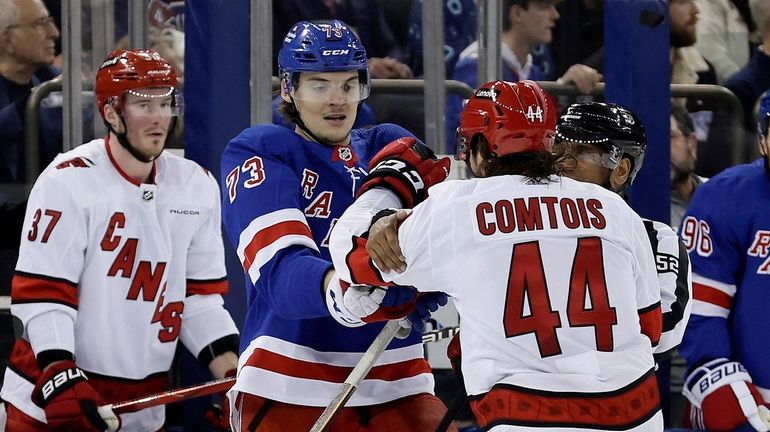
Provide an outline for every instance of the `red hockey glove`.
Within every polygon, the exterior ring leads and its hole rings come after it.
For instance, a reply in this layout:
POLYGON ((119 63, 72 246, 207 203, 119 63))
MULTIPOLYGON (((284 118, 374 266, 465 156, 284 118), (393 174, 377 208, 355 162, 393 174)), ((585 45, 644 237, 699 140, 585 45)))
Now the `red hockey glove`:
POLYGON ((447 178, 451 162, 448 157, 438 159, 429 147, 412 137, 404 137, 391 142, 376 154, 369 163, 370 172, 359 190, 357 196, 374 187, 383 187, 389 189, 399 196, 405 208, 412 208, 427 197, 429 188, 433 185, 441 182, 447 178))
POLYGON ((119 418, 113 414, 107 418, 103 418, 97 410, 98 405, 104 405, 100 396, 89 383, 85 373, 76 366, 74 362, 68 360, 55 363, 46 369, 38 380, 33 391, 33 401, 39 406, 44 409, 47 421, 52 430, 63 431, 94 431, 115 430, 119 429, 119 418))
MULTIPOLYGON (((227 432, 231 431, 230 420, 230 403, 226 391, 219 395, 221 399, 220 398, 221 407, 214 404, 207 409, 204 414, 204 417, 209 424, 214 430, 222 432, 227 432)), ((235 376, 236 372, 236 369, 231 369, 226 372, 224 377, 228 377, 235 376)))
POLYGON ((684 383, 683 394, 690 402, 689 421, 692 427, 716 431, 732 431, 738 428, 763 432, 770 430, 770 410, 754 385, 749 375, 741 364, 724 358, 720 358, 709 362, 691 372, 684 383))

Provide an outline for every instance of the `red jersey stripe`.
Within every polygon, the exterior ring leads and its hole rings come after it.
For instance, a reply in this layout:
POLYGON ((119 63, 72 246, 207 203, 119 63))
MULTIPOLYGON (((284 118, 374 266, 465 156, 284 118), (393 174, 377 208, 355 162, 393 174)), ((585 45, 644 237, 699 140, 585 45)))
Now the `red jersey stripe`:
POLYGON ((71 307, 77 310, 78 304, 78 298, 77 285, 62 279, 55 279, 42 276, 27 274, 22 274, 18 272, 14 275, 12 282, 12 303, 48 302, 61 303, 71 307))
POLYGON ((289 235, 304 235, 312 239, 312 234, 309 228, 306 224, 299 221, 290 220, 272 225, 257 232, 244 250, 244 258, 243 267, 247 273, 254 262, 256 256, 262 249, 271 244, 281 237, 289 235))
POLYGON ((525 388, 512 385, 501 384, 494 387, 486 394, 474 398, 470 403, 471 408, 482 427, 489 427, 502 424, 543 427, 578 427, 614 430, 629 429, 639 425, 650 419, 660 408, 659 395, 654 372, 650 371, 639 379, 625 387, 614 391, 598 393, 552 392, 525 388))
POLYGON ((660 304, 656 303, 653 308, 639 310, 638 312, 640 320, 641 331, 651 340, 653 346, 658 346, 662 332, 662 312, 660 304))
POLYGON ((726 309, 730 309, 732 301, 732 297, 722 291, 712 287, 698 283, 693 282, 693 298, 697 300, 706 302, 726 309))
POLYGON ((352 283, 359 284, 365 284, 381 286, 389 286, 394 284, 386 282, 382 279, 380 272, 375 267, 365 247, 367 239, 354 236, 352 239, 353 247, 346 257, 346 264, 350 272, 352 283))
MULTIPOLYGON (((336 366, 300 360, 281 355, 258 347, 251 355, 245 365, 256 367, 290 377, 342 383, 352 371, 354 367, 336 366)), ((394 381, 432 372, 426 360, 419 358, 373 367, 367 376, 367 379, 376 379, 386 381, 394 381)))
POLYGON ((204 281, 187 279, 187 289, 186 293, 188 296, 193 295, 226 294, 228 290, 227 278, 219 280, 204 281))

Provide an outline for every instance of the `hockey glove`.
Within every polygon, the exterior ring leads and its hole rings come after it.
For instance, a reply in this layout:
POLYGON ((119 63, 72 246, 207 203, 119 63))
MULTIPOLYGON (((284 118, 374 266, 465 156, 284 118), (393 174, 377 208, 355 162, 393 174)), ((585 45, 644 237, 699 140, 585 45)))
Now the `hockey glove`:
POLYGON ((739 427, 743 430, 770 431, 770 411, 745 369, 739 362, 731 361, 725 358, 720 358, 709 362, 692 371, 684 382, 683 394, 690 403, 689 417, 692 427, 716 431, 732 431, 739 427))
POLYGON ((369 163, 369 172, 357 194, 359 196, 371 188, 384 187, 394 192, 401 200, 405 208, 411 208, 418 204, 426 198, 428 189, 433 185, 446 179, 449 173, 450 159, 446 157, 438 159, 429 147, 412 137, 404 137, 391 142, 376 154, 369 163))
POLYGON ((423 332, 425 321, 441 306, 447 305, 448 299, 448 295, 442 292, 419 293, 417 299, 415 306, 415 309, 407 317, 416 331, 423 332))
POLYGON ((39 406, 44 409, 47 421, 52 430, 63 431, 102 431, 107 430, 114 431, 118 429, 120 425, 119 417, 110 412, 98 412, 98 406, 103 404, 101 398, 94 388, 89 384, 85 373, 76 366, 74 362, 68 360, 55 363, 48 367, 39 378, 33 391, 33 401, 39 406))

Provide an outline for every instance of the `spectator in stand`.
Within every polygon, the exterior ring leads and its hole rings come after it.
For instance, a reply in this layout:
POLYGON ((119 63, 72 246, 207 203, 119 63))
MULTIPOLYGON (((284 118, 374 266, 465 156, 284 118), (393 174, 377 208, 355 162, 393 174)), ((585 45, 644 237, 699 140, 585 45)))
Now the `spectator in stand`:
POLYGON ((750 61, 723 84, 739 98, 743 107, 745 119, 744 125, 748 131, 754 132, 754 126, 753 115, 755 106, 762 94, 770 88, 770 3, 766 0, 750 0, 751 10, 761 36, 761 44, 755 51, 750 61))
MULTIPOLYGON (((560 0, 504 0, 502 9, 503 13, 501 44, 501 54, 503 66, 502 80, 512 82, 523 80, 545 80, 544 71, 533 64, 532 53, 536 46, 550 43, 552 39, 552 29, 559 17, 556 7, 560 0)), ((479 45, 477 40, 460 53, 452 79, 463 81, 475 89, 478 85, 478 60, 479 45)), ((593 68, 581 64, 577 64, 570 67, 558 81, 575 84, 582 93, 589 93, 603 79, 602 75, 593 68)), ((455 131, 459 123, 459 117, 462 110, 462 98, 458 96, 448 96, 447 101, 446 119, 448 150, 453 152, 455 131)))
MULTIPOLYGON (((0 109, 0 154, 2 163, 0 167, 0 182, 24 182, 24 155, 23 143, 24 131, 23 112, 32 87, 60 75, 59 71, 51 66, 55 56, 55 42, 59 36, 59 31, 41 0, 0 0, 0 109)), ((41 148, 41 165, 45 166, 61 149, 61 108, 41 110, 41 124, 43 141, 41 148)))
MULTIPOLYGON (((406 65, 406 54, 398 45, 391 29, 386 21, 383 9, 378 0, 273 0, 273 59, 277 58, 285 36, 294 24, 301 21, 311 21, 337 19, 344 21, 353 27, 369 56, 369 68, 373 78, 409 78, 413 76, 411 69, 406 65)), ((278 72, 277 66, 274 65, 273 74, 277 76, 278 72)))
POLYGON ((697 0, 697 5, 700 11, 697 27, 697 41, 694 47, 713 65, 720 85, 748 62, 750 50, 750 35, 756 28, 750 12, 748 0, 697 0))
MULTIPOLYGON (((474 0, 444 0, 443 7, 445 74, 447 78, 452 77, 455 66, 459 58, 460 53, 474 41, 476 37, 477 12, 474 0)), ((415 76, 423 76, 422 4, 422 0, 413 0, 411 7, 408 42, 409 64, 415 76)))
POLYGON ((692 119, 684 106, 676 101, 672 101, 671 108, 670 121, 671 199, 671 207, 670 224, 676 231, 695 190, 706 180, 694 173, 697 152, 697 140, 692 119))

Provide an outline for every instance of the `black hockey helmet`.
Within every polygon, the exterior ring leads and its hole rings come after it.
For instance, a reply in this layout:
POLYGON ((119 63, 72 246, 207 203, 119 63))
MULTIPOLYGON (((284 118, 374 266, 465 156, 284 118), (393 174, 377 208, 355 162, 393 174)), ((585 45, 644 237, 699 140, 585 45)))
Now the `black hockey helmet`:
POLYGON ((624 155, 632 160, 631 172, 627 180, 626 186, 630 185, 642 166, 646 147, 646 135, 642 122, 634 113, 620 105, 612 103, 592 102, 572 104, 564 111, 557 121, 555 143, 567 141, 604 147, 616 165, 624 155))

